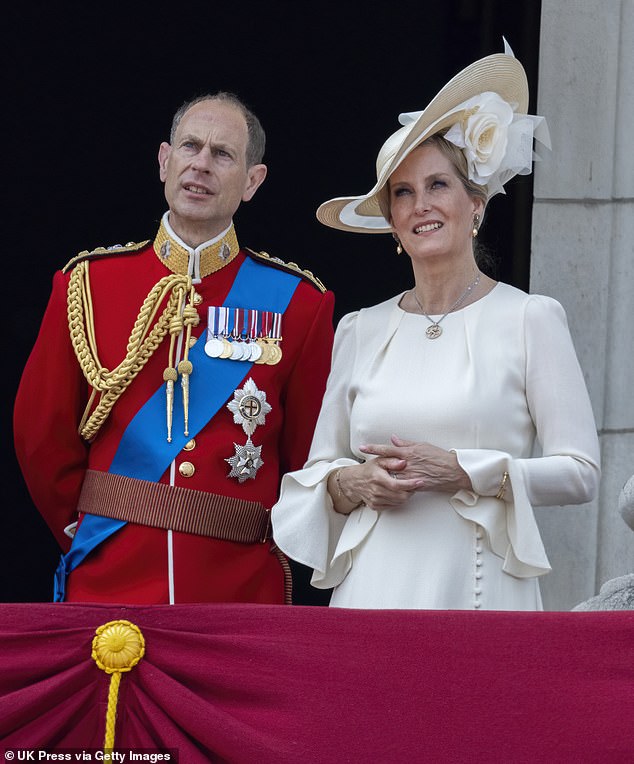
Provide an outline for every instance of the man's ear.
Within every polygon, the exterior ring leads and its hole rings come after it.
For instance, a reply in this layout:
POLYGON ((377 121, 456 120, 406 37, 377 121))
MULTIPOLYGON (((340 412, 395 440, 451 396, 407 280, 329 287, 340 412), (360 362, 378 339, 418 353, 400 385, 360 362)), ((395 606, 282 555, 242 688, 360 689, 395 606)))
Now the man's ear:
POLYGON ((171 151, 171 145, 166 142, 162 142, 159 148, 158 157, 160 177, 161 181, 165 182, 166 178, 166 167, 171 151))
POLYGON ((267 174, 267 167, 263 164, 254 164, 248 170, 248 177, 244 192, 242 196, 242 201, 250 201, 259 187, 265 179, 267 174))

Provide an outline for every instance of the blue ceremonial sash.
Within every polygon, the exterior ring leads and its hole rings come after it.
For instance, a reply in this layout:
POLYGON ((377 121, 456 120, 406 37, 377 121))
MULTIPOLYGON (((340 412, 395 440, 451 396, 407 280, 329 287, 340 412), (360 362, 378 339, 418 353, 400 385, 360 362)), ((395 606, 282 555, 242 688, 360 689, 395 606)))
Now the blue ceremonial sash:
MULTIPOLYGON (((209 357, 204 353, 204 337, 188 352, 194 370, 190 377, 189 435, 185 436, 180 428, 175 426, 171 443, 166 440, 166 408, 165 385, 161 386, 136 414, 124 432, 110 467, 109 473, 157 482, 186 443, 205 427, 249 373, 253 362, 233 361, 209 357)), ((259 263, 247 256, 239 270, 223 305, 230 308, 247 308, 284 313, 300 280, 299 276, 259 263)), ((64 602, 66 580, 69 573, 77 567, 93 549, 126 524, 124 521, 86 514, 80 524, 68 553, 62 556, 54 579, 54 602, 64 602)), ((182 399, 175 388, 173 419, 175 425, 184 422, 182 399)))

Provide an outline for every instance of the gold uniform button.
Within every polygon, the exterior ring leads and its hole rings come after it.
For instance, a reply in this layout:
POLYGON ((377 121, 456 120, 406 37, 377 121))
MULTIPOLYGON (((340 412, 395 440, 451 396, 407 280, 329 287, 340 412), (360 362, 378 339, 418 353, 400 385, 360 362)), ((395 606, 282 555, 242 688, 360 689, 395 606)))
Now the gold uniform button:
POLYGON ((203 298, 199 293, 195 292, 193 298, 193 304, 195 305, 199 305, 203 302, 203 298))
POLYGON ((198 340, 198 338, 194 336, 193 336, 189 338, 188 344, 190 348, 194 346, 198 340))
POLYGON ((196 444, 195 439, 191 439, 183 446, 183 450, 185 451, 189 451, 193 450, 196 446, 196 444))
POLYGON ((191 462, 185 461, 179 465, 179 472, 182 477, 188 478, 193 476, 195 472, 195 467, 191 462))

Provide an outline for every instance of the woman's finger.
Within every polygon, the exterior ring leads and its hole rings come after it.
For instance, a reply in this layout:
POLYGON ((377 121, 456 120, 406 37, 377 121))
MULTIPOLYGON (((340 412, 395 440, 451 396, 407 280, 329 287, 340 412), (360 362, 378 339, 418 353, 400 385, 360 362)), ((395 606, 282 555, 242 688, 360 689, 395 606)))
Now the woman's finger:
POLYGON ((390 444, 364 444, 358 448, 363 453, 380 457, 393 458, 404 458, 403 450, 400 448, 390 444))

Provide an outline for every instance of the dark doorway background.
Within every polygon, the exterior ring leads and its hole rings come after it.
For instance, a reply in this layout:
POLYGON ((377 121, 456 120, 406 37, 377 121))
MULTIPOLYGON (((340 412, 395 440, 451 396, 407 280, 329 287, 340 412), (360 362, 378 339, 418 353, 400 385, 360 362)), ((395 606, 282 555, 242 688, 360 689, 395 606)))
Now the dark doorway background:
MULTIPOLYGON (((374 163, 380 145, 396 129, 399 112, 422 109, 448 79, 477 58, 503 51, 503 35, 526 68, 531 92, 530 113, 536 113, 540 1, 531 0, 447 0, 436 2, 406 0, 386 3, 157 3, 26 2, 3 11, 5 142, 4 258, 8 324, 3 379, 4 548, 6 557, 0 576, 0 601, 50 601, 53 573, 59 553, 46 526, 31 504, 14 457, 11 432, 12 404, 21 371, 34 341, 55 271, 81 250, 151 238, 165 206, 155 158, 160 141, 167 139, 172 114, 184 100, 203 92, 229 89, 242 97, 260 117, 267 132, 268 179, 253 201, 239 209, 235 221, 240 243, 310 268, 337 295, 336 320, 351 310, 386 299, 412 285, 408 260, 396 257, 390 237, 347 234, 322 227, 313 216, 317 205, 330 197, 365 193, 375 182, 374 163)), ((514 179, 490 207, 481 238, 498 257, 497 277, 519 287, 528 289, 532 176, 514 179)), ((300 578, 297 588, 298 602, 319 604, 325 601, 300 578)))

